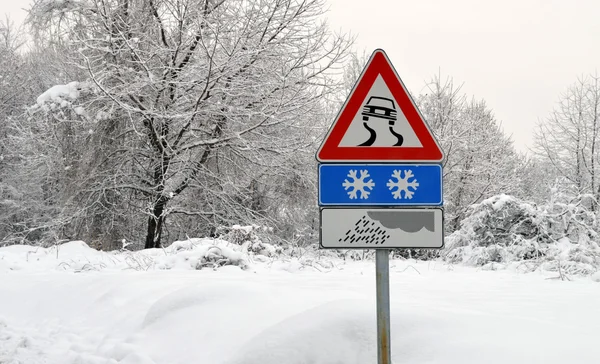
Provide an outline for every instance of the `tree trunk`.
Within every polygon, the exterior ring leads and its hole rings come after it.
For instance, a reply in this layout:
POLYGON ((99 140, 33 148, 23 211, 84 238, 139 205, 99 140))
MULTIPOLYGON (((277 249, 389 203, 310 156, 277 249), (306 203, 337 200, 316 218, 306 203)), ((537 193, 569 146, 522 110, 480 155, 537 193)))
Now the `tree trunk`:
POLYGON ((466 159, 465 163, 462 168, 464 168, 460 176, 457 184, 458 188, 454 202, 455 210, 455 215, 453 219, 450 224, 452 232, 456 231, 460 228, 460 224, 464 216, 466 209, 462 208, 462 203, 463 195, 465 192, 465 185, 467 178, 467 174, 471 168, 472 152, 467 150, 468 155, 469 155, 466 159))
POLYGON ((154 248, 161 248, 162 246, 161 242, 162 232, 165 217, 163 214, 165 208, 168 201, 167 197, 161 196, 155 201, 152 211, 152 215, 148 219, 148 223, 147 234, 145 244, 145 249, 154 248))

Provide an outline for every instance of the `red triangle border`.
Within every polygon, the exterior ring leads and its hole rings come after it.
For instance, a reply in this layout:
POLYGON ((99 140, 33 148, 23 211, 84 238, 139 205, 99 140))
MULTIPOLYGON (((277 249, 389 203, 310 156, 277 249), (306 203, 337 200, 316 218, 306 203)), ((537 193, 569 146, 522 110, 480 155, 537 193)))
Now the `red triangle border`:
POLYGON ((441 162, 444 156, 440 147, 393 67, 387 56, 383 50, 377 48, 372 55, 350 95, 335 120, 317 153, 316 158, 320 162, 441 162), (419 140, 422 147, 403 147, 339 146, 340 143, 356 114, 360 112, 363 102, 379 74, 383 79, 419 140))

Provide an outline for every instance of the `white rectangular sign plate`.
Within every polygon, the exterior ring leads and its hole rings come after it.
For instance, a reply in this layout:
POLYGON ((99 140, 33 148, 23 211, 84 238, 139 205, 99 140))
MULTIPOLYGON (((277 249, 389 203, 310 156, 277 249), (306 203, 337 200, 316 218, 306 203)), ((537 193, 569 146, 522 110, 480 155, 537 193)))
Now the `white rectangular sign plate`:
POLYGON ((383 208, 379 207, 367 208, 349 208, 325 207, 320 210, 321 227, 320 232, 320 243, 322 248, 341 249, 383 249, 406 248, 421 248, 438 249, 444 246, 444 217, 442 208, 383 208))

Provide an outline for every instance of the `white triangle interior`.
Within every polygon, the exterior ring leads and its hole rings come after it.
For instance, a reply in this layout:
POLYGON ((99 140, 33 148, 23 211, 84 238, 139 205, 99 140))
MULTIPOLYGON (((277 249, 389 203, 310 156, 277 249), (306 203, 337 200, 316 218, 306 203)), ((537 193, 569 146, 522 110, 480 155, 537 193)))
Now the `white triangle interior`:
MULTIPOLYGON (((366 123, 368 127, 374 130, 376 136, 375 140, 371 146, 383 147, 387 146, 391 147, 398 142, 398 138, 390 131, 389 119, 369 115, 367 121, 363 121, 363 114, 364 106, 371 100, 371 104, 376 104, 396 109, 396 119, 392 127, 395 133, 402 135, 403 139, 402 145, 397 147, 421 147, 422 145, 390 91, 382 77, 378 75, 371 89, 363 101, 359 110, 352 121, 340 143, 339 146, 357 146, 365 142, 371 137, 371 133, 362 123, 366 123), (393 105, 388 101, 380 99, 371 99, 371 97, 385 98, 393 101, 393 105)), ((375 113, 383 112, 380 108, 375 113)))

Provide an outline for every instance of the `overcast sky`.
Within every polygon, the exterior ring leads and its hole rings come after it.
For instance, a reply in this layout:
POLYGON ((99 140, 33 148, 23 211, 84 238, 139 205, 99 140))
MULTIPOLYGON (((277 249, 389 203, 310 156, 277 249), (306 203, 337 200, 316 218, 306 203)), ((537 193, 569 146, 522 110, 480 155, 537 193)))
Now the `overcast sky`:
MULTIPOLYGON (((487 102, 507 133, 511 134, 518 148, 522 150, 531 145, 533 128, 538 119, 546 117, 554 106, 560 94, 580 76, 596 72, 600 61, 600 20, 600 0, 505 0, 501 1, 481 0, 327 0, 331 6, 327 16, 333 28, 351 32, 356 35, 358 48, 370 52, 376 48, 384 49, 411 93, 422 93, 425 82, 441 70, 442 76, 451 76, 457 84, 463 84, 463 91, 487 102)), ((0 13, 9 13, 15 20, 21 20, 25 14, 19 9, 28 7, 29 0, 0 0, 0 13)))
POLYGON ((546 118, 554 106, 560 94, 581 75, 595 73, 600 63, 600 20, 600 0, 509 0, 497 1, 475 0, 422 0, 418 1, 388 0, 327 0, 331 3, 329 17, 331 26, 353 32, 358 38, 358 46, 370 52, 379 47, 385 50, 406 85, 412 93, 422 93, 425 82, 441 70, 442 75, 451 76, 456 83, 463 84, 463 91, 480 99, 484 99, 521 151, 532 144, 532 131, 539 118, 546 118))

